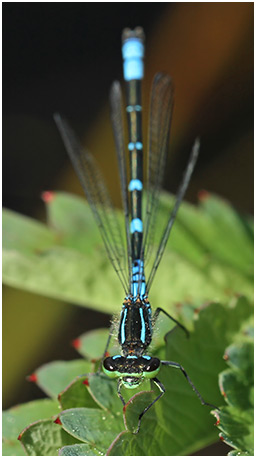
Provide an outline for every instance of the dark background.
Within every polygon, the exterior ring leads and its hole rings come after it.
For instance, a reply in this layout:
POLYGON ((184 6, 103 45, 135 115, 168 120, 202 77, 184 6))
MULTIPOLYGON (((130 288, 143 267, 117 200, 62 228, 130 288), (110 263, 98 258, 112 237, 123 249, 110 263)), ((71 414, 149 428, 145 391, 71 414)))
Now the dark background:
MULTIPOLYGON (((146 50, 144 91, 145 111, 148 111, 148 96, 155 71, 166 71, 173 76, 176 89, 175 106, 170 147, 172 153, 165 179, 165 188, 173 192, 176 190, 193 141, 198 134, 201 138, 200 158, 186 199, 196 203, 198 191, 203 188, 229 199, 241 213, 253 213, 253 3, 3 3, 3 206, 44 221, 45 217, 44 206, 40 198, 41 191, 55 189, 83 193, 72 170, 52 118, 55 111, 64 113, 80 137, 101 163, 115 203, 119 203, 113 143, 108 115, 108 92, 113 79, 122 79, 122 66, 120 46, 121 31, 125 27, 143 26, 146 36, 146 50)), ((69 344, 71 339, 90 328, 108 325, 108 316, 5 287, 3 293, 3 371, 4 407, 41 396, 39 389, 25 382, 25 376, 41 364, 56 359, 67 359, 77 357, 69 344)))

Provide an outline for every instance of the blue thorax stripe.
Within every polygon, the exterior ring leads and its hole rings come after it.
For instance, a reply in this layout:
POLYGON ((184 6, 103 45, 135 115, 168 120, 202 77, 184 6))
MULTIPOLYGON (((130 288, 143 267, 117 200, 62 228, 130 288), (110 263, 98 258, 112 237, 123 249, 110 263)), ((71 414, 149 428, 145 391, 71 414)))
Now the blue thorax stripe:
POLYGON ((127 314, 127 309, 125 309, 124 312, 122 320, 121 329, 121 343, 123 344, 125 341, 125 322, 127 314))
POLYGON ((141 336, 140 338, 143 343, 145 343, 146 328, 145 324, 144 315, 143 317, 143 312, 142 308, 139 309, 141 320, 141 336))

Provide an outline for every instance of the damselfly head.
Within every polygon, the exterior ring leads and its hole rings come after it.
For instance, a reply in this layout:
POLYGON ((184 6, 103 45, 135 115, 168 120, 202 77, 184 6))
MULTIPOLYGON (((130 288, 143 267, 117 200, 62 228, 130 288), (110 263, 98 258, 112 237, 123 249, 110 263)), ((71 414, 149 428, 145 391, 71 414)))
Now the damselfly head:
POLYGON ((103 362, 103 370, 105 374, 112 378, 118 377, 122 379, 123 385, 128 388, 134 388, 140 384, 145 378, 154 378, 157 374, 159 372, 161 363, 158 358, 152 357, 146 355, 138 357, 133 355, 129 355, 125 357, 120 355, 117 355, 112 357, 107 357, 103 362))

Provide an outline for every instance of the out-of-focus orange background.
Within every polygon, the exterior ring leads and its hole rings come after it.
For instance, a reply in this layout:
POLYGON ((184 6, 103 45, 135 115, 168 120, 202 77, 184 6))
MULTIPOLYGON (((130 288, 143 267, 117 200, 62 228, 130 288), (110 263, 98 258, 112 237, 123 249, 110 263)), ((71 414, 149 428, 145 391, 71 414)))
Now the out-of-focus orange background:
MULTIPOLYGON (((46 189, 66 190, 82 194, 80 185, 70 165, 52 118, 55 111, 64 113, 84 143, 94 154, 103 170, 115 204, 120 204, 114 146, 109 118, 108 93, 112 80, 122 78, 122 64, 120 46, 121 31, 125 27, 143 26, 146 36, 145 78, 143 90, 144 112, 148 113, 150 85, 156 71, 165 71, 172 75, 175 85, 175 104, 170 145, 170 154, 164 187, 172 192, 176 190, 194 139, 199 134, 201 138, 200 158, 186 198, 195 203, 199 189, 206 189, 226 197, 242 212, 251 213, 253 206, 253 2, 231 3, 134 3, 7 3, 3 4, 3 202, 5 207, 44 220, 46 214, 39 194, 46 189)), ((55 359, 68 359, 76 356, 69 344, 72 339, 89 328, 108 325, 109 317, 67 304, 4 287, 3 292, 3 404, 5 408, 41 395, 39 389, 26 382, 24 377, 42 364, 55 359)), ((144 116, 144 130, 146 139, 147 116, 144 116)))

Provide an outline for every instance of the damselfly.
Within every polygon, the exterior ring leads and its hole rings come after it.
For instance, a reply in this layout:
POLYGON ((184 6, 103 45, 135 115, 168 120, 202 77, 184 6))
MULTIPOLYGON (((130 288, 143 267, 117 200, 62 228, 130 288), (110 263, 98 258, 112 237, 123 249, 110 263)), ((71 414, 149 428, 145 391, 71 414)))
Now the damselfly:
POLYGON ((145 354, 152 339, 154 325, 161 311, 188 335, 188 332, 183 325, 161 308, 157 308, 153 316, 148 296, 152 283, 161 259, 178 210, 186 190, 197 159, 199 148, 199 139, 195 141, 187 167, 177 194, 174 206, 162 235, 160 243, 147 279, 144 272, 144 266, 150 251, 151 237, 155 226, 161 185, 165 166, 173 104, 173 86, 171 78, 167 74, 159 73, 154 78, 151 92, 147 174, 147 195, 145 219, 142 214, 143 166, 141 83, 143 78, 144 36, 143 30, 138 27, 134 30, 124 29, 122 38, 123 65, 127 99, 126 109, 128 121, 129 140, 128 145, 130 168, 129 179, 127 174, 123 119, 123 106, 120 83, 114 82, 110 92, 111 112, 118 162, 125 224, 126 244, 122 241, 121 230, 102 177, 90 153, 82 148, 74 133, 67 123, 59 114, 55 114, 55 120, 73 165, 78 175, 100 231, 108 256, 123 286, 125 293, 120 319, 118 338, 121 349, 121 354, 105 357, 112 333, 110 332, 102 365, 104 373, 113 378, 117 378, 117 393, 124 406, 125 401, 121 393, 121 387, 132 389, 141 384, 144 379, 151 379, 161 392, 139 415, 136 433, 139 431, 142 417, 164 394, 165 388, 157 376, 162 364, 180 369, 203 405, 208 405, 193 384, 183 367, 178 363, 171 361, 163 361, 145 354))

